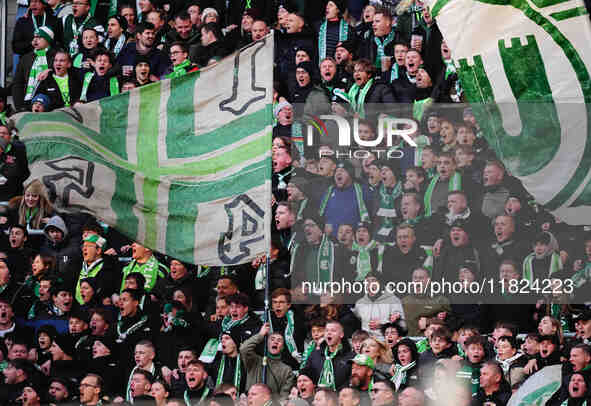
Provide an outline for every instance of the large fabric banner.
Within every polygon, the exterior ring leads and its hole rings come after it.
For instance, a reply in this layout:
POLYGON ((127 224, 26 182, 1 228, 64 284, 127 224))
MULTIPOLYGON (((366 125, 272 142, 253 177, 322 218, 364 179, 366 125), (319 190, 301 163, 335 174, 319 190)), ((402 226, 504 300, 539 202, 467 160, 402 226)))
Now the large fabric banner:
POLYGON ((270 154, 272 123, 273 38, 271 34, 264 39, 201 71, 170 80, 165 80, 105 99, 57 112, 17 116, 20 138, 26 143, 32 177, 41 179, 60 208, 89 212, 134 240, 160 252, 190 263, 220 265, 244 263, 267 250, 269 245, 270 205, 270 154))
POLYGON ((561 365, 553 365, 544 368, 527 379, 512 396, 509 401, 508 406, 543 406, 560 387, 561 383, 561 365))
POLYGON ((588 224, 591 213, 591 75, 591 26, 589 16, 582 0, 431 0, 430 8, 447 43, 453 52, 462 86, 487 139, 510 172, 519 178, 536 200, 564 220, 572 224, 588 224))

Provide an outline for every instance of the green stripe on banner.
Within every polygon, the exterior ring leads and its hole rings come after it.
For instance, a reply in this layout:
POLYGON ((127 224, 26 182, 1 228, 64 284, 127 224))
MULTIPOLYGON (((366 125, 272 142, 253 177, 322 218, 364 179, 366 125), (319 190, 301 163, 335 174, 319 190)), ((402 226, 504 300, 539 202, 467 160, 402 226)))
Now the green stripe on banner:
POLYGON ((200 72, 193 72, 175 79, 173 87, 171 82, 170 93, 167 105, 167 153, 170 157, 170 148, 173 147, 182 140, 188 140, 195 141, 193 135, 195 131, 194 124, 194 117, 195 117, 193 96, 195 92, 195 81, 200 77, 200 72))
POLYGON ((218 156, 181 165, 168 167, 161 167, 159 173, 163 176, 175 175, 184 176, 200 176, 209 175, 229 169, 246 161, 260 158, 262 159, 264 154, 269 152, 270 138, 270 133, 262 136, 254 138, 251 142, 240 146, 218 156))
POLYGON ((439 13, 440 10, 452 0, 438 0, 434 5, 431 10, 431 12, 432 18, 436 18, 439 13))
POLYGON ((133 179, 133 174, 126 171, 118 171, 116 179, 116 189, 118 197, 111 200, 111 207, 117 216, 117 229, 129 238, 133 240, 137 239, 138 225, 138 219, 131 209, 129 208, 137 204, 137 201, 133 179))
POLYGON ((560 21, 571 18, 581 16, 588 14, 588 12, 584 6, 558 12, 551 13, 550 16, 558 21, 560 21))
POLYGON ((119 155, 122 159, 127 160, 128 158, 126 146, 126 141, 128 124, 129 92, 125 92, 113 97, 105 98, 100 100, 101 111, 100 122, 100 133, 103 135, 98 137, 95 140, 115 153, 119 155))
POLYGON ((64 139, 65 138, 57 136, 55 137, 50 137, 27 139, 25 141, 28 157, 32 162, 37 161, 50 161, 72 155, 103 165, 111 169, 115 172, 117 193, 121 198, 111 200, 111 207, 117 216, 117 227, 124 232, 128 237, 133 238, 137 235, 138 221, 134 214, 129 208, 137 203, 134 190, 133 177, 133 171, 119 167, 106 160, 90 148, 83 144, 77 141, 64 139))
POLYGON ((138 164, 138 172, 145 177, 142 190, 143 196, 143 208, 140 208, 143 214, 146 228, 144 245, 151 247, 156 247, 157 229, 156 217, 157 213, 158 187, 159 182, 158 175, 158 142, 160 97, 161 83, 159 82, 150 86, 140 88, 140 103, 138 123, 137 144, 136 144, 138 164))
POLYGON ((269 105, 265 108, 246 116, 242 116, 235 120, 211 132, 196 136, 192 134, 181 134, 177 136, 169 134, 166 141, 168 158, 182 158, 198 156, 202 154, 211 152, 239 141, 244 138, 250 136, 254 133, 259 132, 266 127, 272 106, 269 105))
POLYGON ((167 253, 171 256, 189 262, 194 261, 194 252, 188 248, 184 250, 180 247, 195 247, 195 223, 198 212, 197 204, 216 200, 244 193, 251 189, 261 185, 261 180, 268 176, 270 169, 270 158, 267 158, 262 166, 258 164, 249 166, 242 171, 240 176, 234 176, 214 182, 205 182, 197 184, 186 183, 176 183, 171 185, 168 198, 169 206, 169 213, 167 226, 166 241, 167 253), (183 240, 184 244, 179 244, 179 237, 183 240))

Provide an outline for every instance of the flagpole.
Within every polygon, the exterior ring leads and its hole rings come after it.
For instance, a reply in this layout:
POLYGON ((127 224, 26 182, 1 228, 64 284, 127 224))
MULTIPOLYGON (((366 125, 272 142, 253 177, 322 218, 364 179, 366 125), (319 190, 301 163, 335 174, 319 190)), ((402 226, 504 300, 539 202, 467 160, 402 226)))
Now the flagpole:
MULTIPOLYGON (((270 220, 266 230, 268 243, 267 244, 267 251, 264 265, 265 267, 265 283, 264 306, 264 313, 263 322, 268 324, 270 316, 269 290, 270 280, 269 276, 270 268, 271 242, 271 222, 270 220)), ((262 365, 262 383, 266 385, 267 381, 268 346, 268 345, 269 332, 265 335, 264 342, 264 353, 262 365)), ((271 161, 272 159, 272 155, 270 158, 268 167, 269 181, 272 186, 272 179, 273 173, 271 161)), ((269 201, 268 210, 270 210, 269 215, 272 215, 273 205, 273 191, 271 185, 271 193, 269 201)), ((270 40, 273 41, 273 32, 267 35, 266 40, 270 40)), ((272 136, 267 150, 272 153, 272 136)), ((273 114, 272 108, 271 110, 270 114, 273 114)))
MULTIPOLYGON (((265 266, 265 295, 264 304, 265 308, 264 313, 264 323, 269 322, 270 315, 269 296, 269 266, 270 262, 269 255, 267 255, 264 266, 265 266)), ((267 378, 268 349, 268 340, 270 332, 265 335, 264 342, 263 370, 262 373, 262 383, 266 384, 267 378)))

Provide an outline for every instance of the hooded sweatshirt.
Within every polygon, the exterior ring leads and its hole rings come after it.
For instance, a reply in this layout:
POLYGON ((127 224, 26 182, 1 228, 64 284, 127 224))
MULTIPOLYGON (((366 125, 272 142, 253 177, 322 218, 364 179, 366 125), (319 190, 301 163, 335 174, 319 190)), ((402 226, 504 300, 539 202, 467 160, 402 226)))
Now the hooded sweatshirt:
POLYGON ((56 265, 56 274, 63 279, 65 283, 71 286, 77 278, 82 265, 82 257, 80 248, 77 243, 70 238, 67 227, 64 220, 58 215, 51 217, 44 229, 44 239, 40 251, 41 255, 50 255, 55 256, 57 260, 56 265), (48 231, 51 227, 59 229, 63 234, 61 241, 57 242, 51 239, 48 231))

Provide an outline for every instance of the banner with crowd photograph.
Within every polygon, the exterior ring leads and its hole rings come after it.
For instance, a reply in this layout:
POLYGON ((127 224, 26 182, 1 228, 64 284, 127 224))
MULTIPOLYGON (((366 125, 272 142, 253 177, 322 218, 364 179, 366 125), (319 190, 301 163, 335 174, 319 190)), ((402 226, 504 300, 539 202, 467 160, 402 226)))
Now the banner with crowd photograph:
POLYGON ((582 0, 431 0, 430 8, 456 63, 461 84, 488 141, 511 173, 519 178, 536 200, 568 224, 588 224, 591 213, 591 75, 591 21, 582 0))
POLYGON ((165 80, 105 99, 50 113, 18 115, 16 122, 20 137, 26 145, 33 179, 40 178, 59 208, 66 210, 80 210, 94 215, 130 238, 166 255, 191 263, 220 266, 247 262, 268 250, 270 218, 270 152, 272 125, 273 34, 202 70, 169 80, 165 80))

